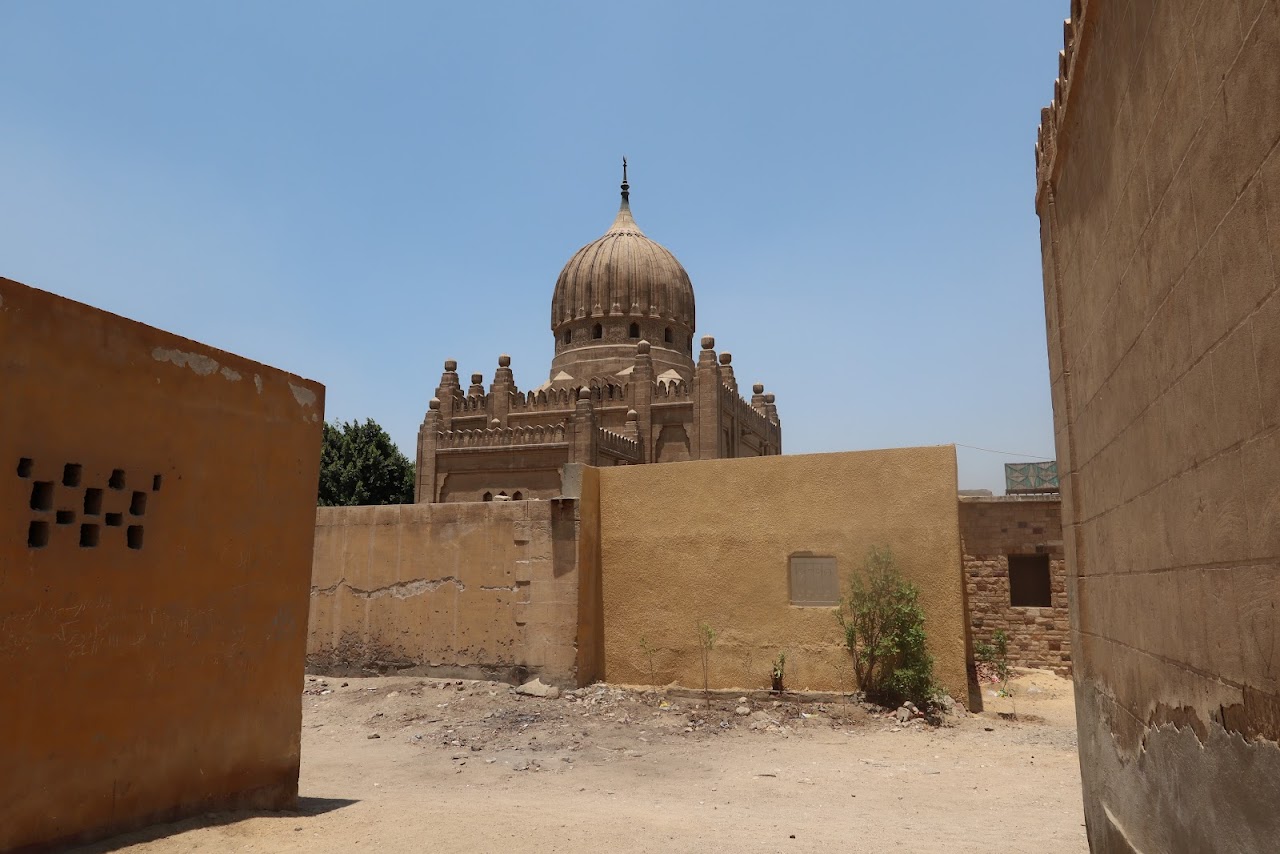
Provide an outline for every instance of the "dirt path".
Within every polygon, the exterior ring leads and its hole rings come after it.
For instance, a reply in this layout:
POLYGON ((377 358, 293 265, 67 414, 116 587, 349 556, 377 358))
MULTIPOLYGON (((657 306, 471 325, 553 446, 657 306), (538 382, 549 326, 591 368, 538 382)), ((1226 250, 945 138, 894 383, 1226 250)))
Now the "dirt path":
POLYGON ((991 712, 952 720, 952 726, 906 725, 857 705, 748 703, 751 714, 736 714, 737 698, 726 698, 708 713, 698 701, 596 686, 579 696, 550 699, 516 696, 507 685, 411 678, 309 680, 305 694, 300 813, 212 816, 133 834, 82 851, 122 850, 151 854, 193 851, 284 852, 551 851, 916 851, 942 847, 949 852, 1032 851, 1041 854, 1086 851, 1069 681, 1036 671, 1013 683, 1019 722, 998 718, 1009 700, 986 697, 991 712))

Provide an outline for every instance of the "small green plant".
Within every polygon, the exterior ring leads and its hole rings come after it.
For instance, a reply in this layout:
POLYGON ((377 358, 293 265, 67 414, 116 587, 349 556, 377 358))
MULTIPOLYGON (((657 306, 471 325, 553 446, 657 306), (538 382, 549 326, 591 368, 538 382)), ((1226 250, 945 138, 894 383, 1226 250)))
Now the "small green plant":
POLYGON ((1008 638, 1003 630, 997 629, 992 636, 993 644, 981 642, 975 645, 975 655, 978 660, 989 668, 992 673, 1001 681, 1000 695, 1009 696, 1008 683, 1011 675, 1011 671, 1008 659, 1008 638))
POLYGON ((786 657, 785 651, 780 651, 779 656, 772 662, 771 679, 771 683, 772 691, 780 694, 785 691, 784 684, 784 680, 786 657))
POLYGON ((656 669, 654 663, 654 657, 655 649, 649 645, 645 638, 642 635, 639 639, 639 643, 646 656, 648 661, 650 678, 649 683, 651 687, 656 687, 656 669))
POLYGON ((844 634, 845 644, 851 655, 857 683, 868 698, 877 702, 895 705, 909 699, 922 708, 930 708, 939 689, 933 678, 933 659, 927 648, 923 611, 918 601, 918 589, 899 574, 890 550, 872 547, 862 570, 851 579, 849 592, 836 609, 835 616, 844 634))
POLYGON ((702 667, 704 679, 704 694, 708 707, 710 706, 709 677, 709 661, 710 653, 714 646, 716 638, 716 631, 707 622, 699 622, 698 629, 702 667))

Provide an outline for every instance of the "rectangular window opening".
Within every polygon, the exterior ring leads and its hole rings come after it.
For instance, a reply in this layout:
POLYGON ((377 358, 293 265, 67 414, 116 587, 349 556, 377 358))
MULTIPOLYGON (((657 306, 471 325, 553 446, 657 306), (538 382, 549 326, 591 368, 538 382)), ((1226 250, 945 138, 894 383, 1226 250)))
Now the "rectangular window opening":
POLYGON ((84 500, 84 511, 85 515, 95 516, 102 514, 103 494, 103 490, 99 488, 88 488, 85 493, 84 500))
POLYGON ((30 509, 37 511, 48 511, 53 509, 54 485, 52 481, 38 481, 33 484, 30 500, 30 509))
POLYGON ((59 510, 56 514, 56 521, 58 525, 68 525, 74 523, 76 516, 75 510, 59 510))
POLYGON ((47 521, 32 521, 29 526, 28 539, 28 548, 45 548, 48 544, 50 527, 47 521))
POLYGON ((143 528, 140 524, 127 527, 127 544, 130 549, 138 550, 142 548, 143 544, 143 528))
POLYGON ((122 469, 114 469, 108 481, 108 485, 111 489, 118 490, 123 490, 126 484, 125 473, 122 469))
POLYGON ((147 496, 146 492, 134 491, 132 495, 129 513, 134 516, 143 516, 146 510, 147 496))
POLYGON ((105 514, 105 523, 107 526, 118 527, 123 525, 123 513, 110 513, 105 514))
POLYGON ((17 470, 17 475, 21 478, 25 478, 30 477, 33 469, 33 462, 32 458, 23 457, 19 459, 17 470))
POLYGON ((68 463, 64 465, 64 469, 62 481, 63 485, 71 487, 76 487, 80 485, 82 474, 82 464, 68 463))
POLYGON ((1012 607, 1052 607, 1052 597, 1049 558, 1048 554, 1033 554, 1029 555, 1008 555, 1008 570, 1010 593, 1010 603, 1012 607))
POLYGON ((80 534, 80 546, 83 548, 91 548, 95 547, 99 544, 100 534, 100 527, 96 524, 82 524, 80 534))

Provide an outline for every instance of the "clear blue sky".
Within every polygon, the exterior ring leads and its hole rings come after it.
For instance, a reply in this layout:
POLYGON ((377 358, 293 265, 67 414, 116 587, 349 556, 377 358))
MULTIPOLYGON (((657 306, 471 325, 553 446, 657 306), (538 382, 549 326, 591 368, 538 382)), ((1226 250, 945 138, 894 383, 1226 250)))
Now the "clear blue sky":
MULTIPOLYGON (((731 352, 740 384, 762 381, 777 395, 787 453, 952 443, 1053 455, 1033 159, 1038 111, 1051 97, 1068 0, 890 3, 651 2, 626 3, 87 2, 0 4, 0 115, 0 274, 322 381, 330 419, 375 418, 412 459, 416 432, 447 357, 491 380, 499 353, 511 353, 517 382, 526 389, 545 381, 553 350, 548 311, 555 277, 572 252, 607 229, 616 210, 620 156, 630 158, 633 210, 645 233, 674 250, 695 285, 699 330, 731 352)), ((1003 489, 1002 456, 961 449, 961 487, 1003 489)))

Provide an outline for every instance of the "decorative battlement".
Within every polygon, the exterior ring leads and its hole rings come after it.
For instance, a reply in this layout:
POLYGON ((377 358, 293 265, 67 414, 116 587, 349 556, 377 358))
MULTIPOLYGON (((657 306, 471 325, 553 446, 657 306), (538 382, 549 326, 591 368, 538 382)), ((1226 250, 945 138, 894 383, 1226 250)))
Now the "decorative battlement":
POLYGON ((544 390, 514 393, 511 397, 511 411, 557 411, 572 410, 576 399, 576 391, 566 388, 552 388, 544 390))
POLYGON ((1071 84, 1075 78, 1075 68, 1087 45, 1086 30, 1090 0, 1071 0, 1071 17, 1064 21, 1064 48, 1059 54, 1059 72, 1054 84, 1053 98, 1049 105, 1042 109, 1035 150, 1037 187, 1037 206, 1044 189, 1051 183, 1061 141, 1058 134, 1066 125, 1066 115, 1070 105, 1071 84))
POLYGON ((757 435, 764 437, 771 436, 778 429, 778 425, 757 410, 737 393, 726 387, 721 387, 721 397, 723 408, 727 411, 732 413, 739 423, 757 435))
POLYGON ((597 429, 597 441, 599 450, 630 461, 639 463, 641 457, 641 450, 639 442, 635 439, 627 437, 602 427, 597 429))
POLYGON ((692 396, 692 390, 689 384, 681 380, 673 380, 669 381, 659 381, 654 384, 654 394, 655 400, 690 400, 692 396))
POLYGON ((562 444, 566 442, 566 430, 564 424, 521 427, 496 427, 472 430, 454 430, 438 432, 436 446, 438 450, 469 448, 562 444))

